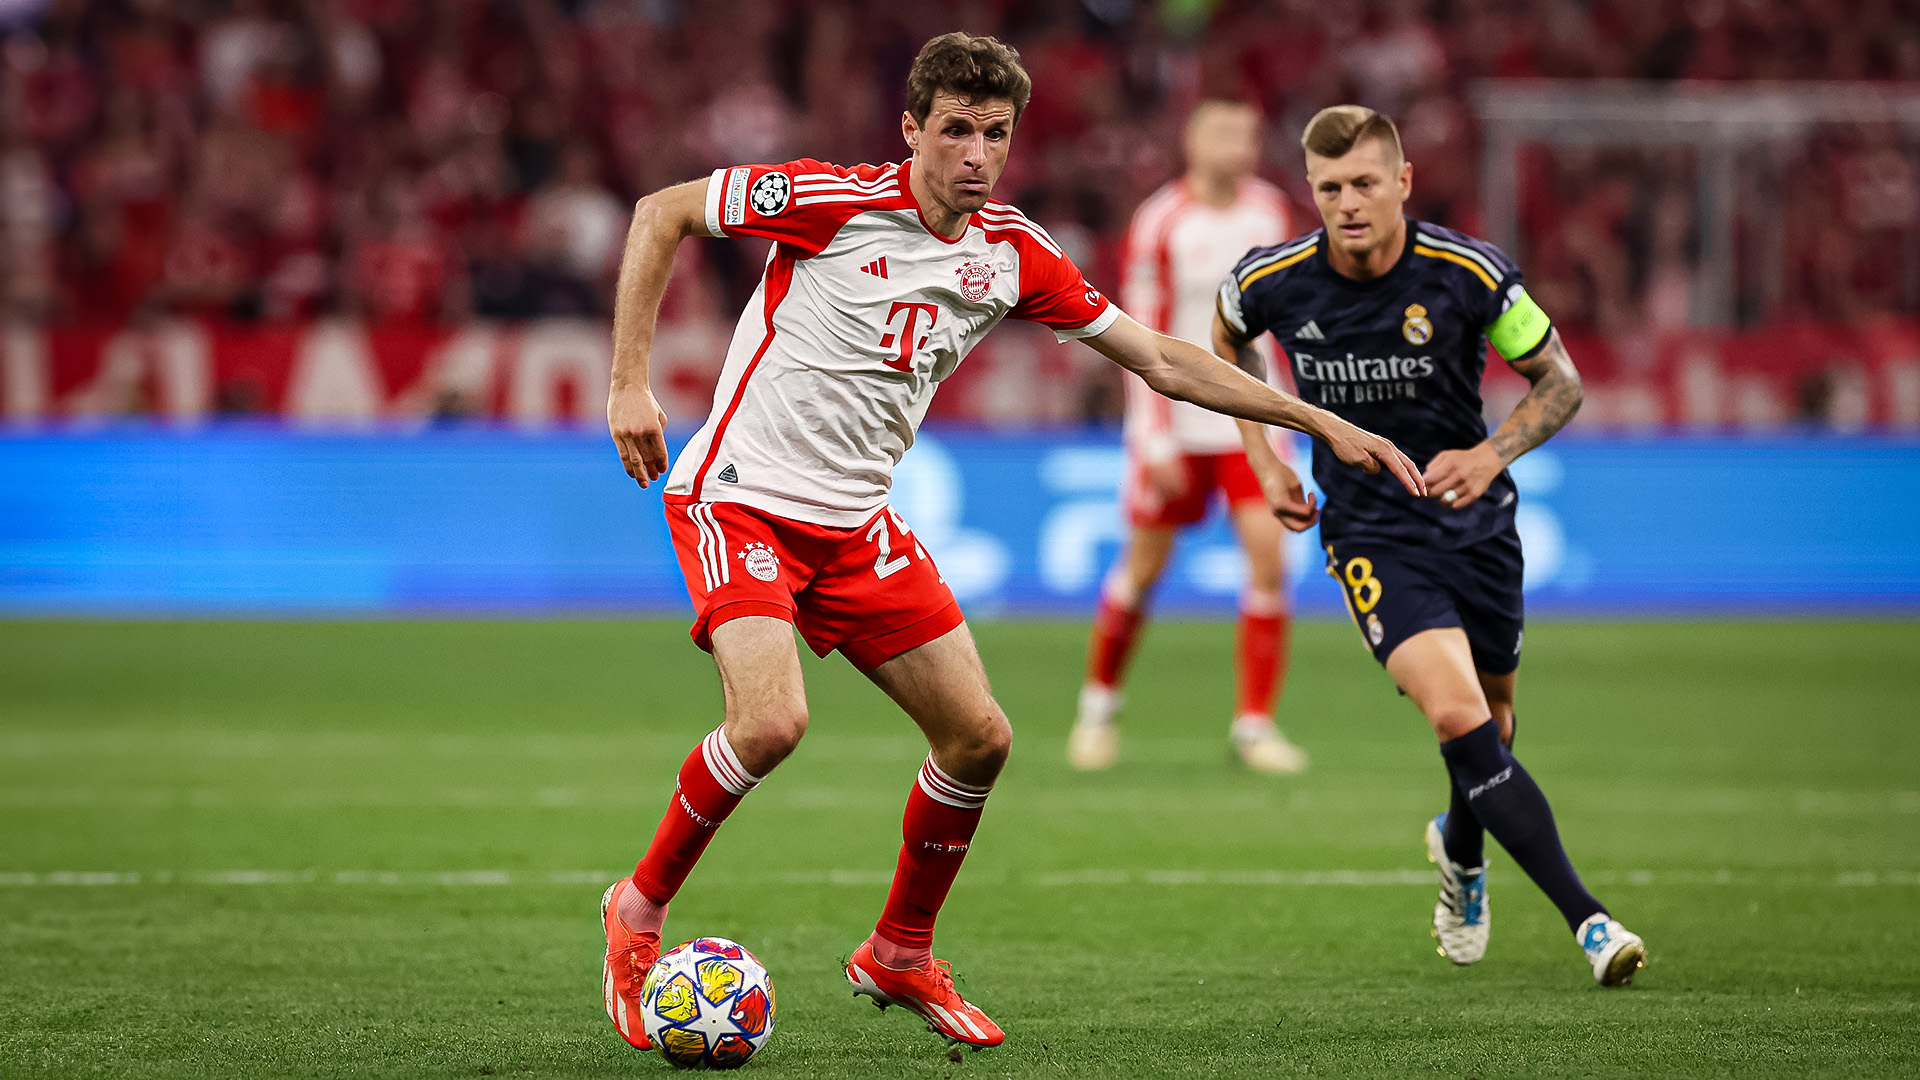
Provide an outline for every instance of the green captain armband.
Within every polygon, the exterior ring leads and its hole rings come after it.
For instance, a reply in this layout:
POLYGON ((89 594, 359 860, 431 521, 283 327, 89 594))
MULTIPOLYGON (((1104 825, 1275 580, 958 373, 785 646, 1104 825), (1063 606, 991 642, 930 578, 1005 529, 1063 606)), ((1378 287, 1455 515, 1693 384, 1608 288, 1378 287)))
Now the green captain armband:
POLYGON ((1516 286, 1517 294, 1507 308, 1487 330, 1488 339, 1503 358, 1510 361, 1525 357, 1540 346, 1551 329, 1550 319, 1524 289, 1516 286))

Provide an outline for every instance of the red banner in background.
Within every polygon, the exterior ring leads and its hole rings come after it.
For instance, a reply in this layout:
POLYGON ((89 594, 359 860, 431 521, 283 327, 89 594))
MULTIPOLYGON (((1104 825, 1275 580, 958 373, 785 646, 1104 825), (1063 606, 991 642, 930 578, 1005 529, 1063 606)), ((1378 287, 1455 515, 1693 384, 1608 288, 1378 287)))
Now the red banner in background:
MULTIPOLYGON (((179 321, 116 329, 13 326, 0 331, 0 414, 16 421, 143 414, 189 422, 222 416, 273 415, 300 422, 343 425, 401 418, 486 418, 532 425, 602 423, 610 362, 610 329, 599 321, 557 319, 515 324, 369 326, 350 321, 257 325, 179 321)), ((1839 431, 1920 429, 1920 322, 1892 322, 1864 328, 1801 324, 1746 331, 1700 331, 1634 341, 1572 338, 1567 343, 1585 379, 1587 401, 1575 425, 1584 430, 1764 430, 1807 421, 1839 431)), ((1009 322, 970 355, 936 395, 930 416, 945 420, 1014 426, 1073 424, 1118 405, 1107 363, 1083 346, 1059 347, 1045 329, 1009 322)), ((718 321, 688 320, 662 324, 656 336, 651 372, 655 389, 670 417, 683 424, 706 416, 732 329, 718 321)), ((1485 384, 1489 417, 1501 418, 1526 391, 1526 381, 1493 358, 1485 384)))

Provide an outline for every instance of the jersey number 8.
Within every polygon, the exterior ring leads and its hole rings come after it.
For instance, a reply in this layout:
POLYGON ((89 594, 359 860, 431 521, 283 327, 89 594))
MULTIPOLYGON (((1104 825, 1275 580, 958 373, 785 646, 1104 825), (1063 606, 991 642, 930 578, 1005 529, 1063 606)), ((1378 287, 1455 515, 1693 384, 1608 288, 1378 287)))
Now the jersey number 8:
POLYGON ((1370 612, 1378 603, 1385 587, 1373 574, 1373 564, 1366 557, 1354 557, 1347 562, 1343 572, 1345 582, 1351 590, 1355 608, 1362 614, 1370 612))

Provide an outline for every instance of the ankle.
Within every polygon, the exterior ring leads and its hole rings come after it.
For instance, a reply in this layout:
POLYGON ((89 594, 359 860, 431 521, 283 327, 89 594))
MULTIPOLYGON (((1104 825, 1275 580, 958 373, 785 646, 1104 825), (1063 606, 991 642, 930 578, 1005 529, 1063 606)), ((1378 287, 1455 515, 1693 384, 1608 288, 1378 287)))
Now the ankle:
POLYGON ((637 887, 624 891, 617 902, 617 910, 620 920, 631 931, 637 934, 659 934, 668 910, 668 904, 654 902, 648 898, 637 887))
POLYGON ((1275 729, 1276 725, 1272 717, 1264 714, 1248 712, 1237 715, 1230 727, 1231 734, 1239 739, 1255 738, 1275 729))
POLYGON ((1117 686, 1091 680, 1083 684, 1079 699, 1076 723, 1082 727, 1102 727, 1112 725, 1124 699, 1117 686))
POLYGON ((932 953, 930 945, 917 948, 899 945, 886 938, 876 931, 868 939, 876 961, 883 966, 895 970, 922 970, 932 967, 932 953))

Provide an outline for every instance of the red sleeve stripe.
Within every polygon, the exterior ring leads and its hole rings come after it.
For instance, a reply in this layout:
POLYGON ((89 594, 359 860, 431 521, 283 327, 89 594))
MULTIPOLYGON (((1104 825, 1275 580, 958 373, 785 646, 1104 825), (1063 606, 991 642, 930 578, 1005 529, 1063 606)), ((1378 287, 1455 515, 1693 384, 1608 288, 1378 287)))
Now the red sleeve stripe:
POLYGON ((1170 333, 1176 296, 1176 287, 1172 259, 1171 236, 1184 214, 1193 204, 1183 195, 1157 220, 1153 248, 1156 272, 1161 286, 1160 303, 1153 315, 1155 322, 1152 328, 1161 333, 1170 333))
POLYGON ((1185 199, 1181 184, 1177 180, 1164 186, 1142 203, 1135 213, 1132 227, 1135 235, 1143 238, 1153 235, 1159 228, 1164 218, 1185 204, 1185 199))
POLYGON ((1131 311, 1159 311, 1164 283, 1159 276, 1159 256, 1156 250, 1160 224, 1178 201, 1178 185, 1176 181, 1164 186, 1146 199, 1135 212, 1130 223, 1123 260, 1122 304, 1131 311))

